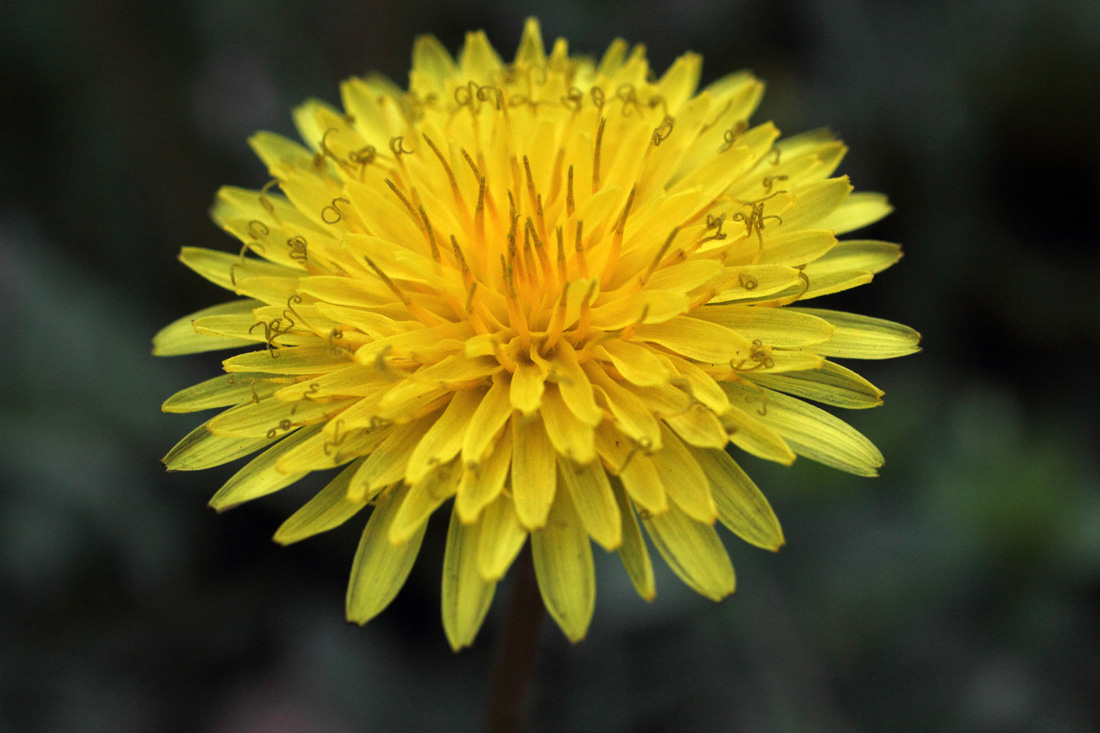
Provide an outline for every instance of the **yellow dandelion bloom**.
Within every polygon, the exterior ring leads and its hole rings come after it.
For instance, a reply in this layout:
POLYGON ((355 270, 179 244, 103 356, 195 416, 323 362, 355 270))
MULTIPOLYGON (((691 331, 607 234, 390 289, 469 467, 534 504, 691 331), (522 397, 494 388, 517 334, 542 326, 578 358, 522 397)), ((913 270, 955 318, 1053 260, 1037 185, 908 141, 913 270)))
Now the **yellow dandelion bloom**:
POLYGON ((252 346, 223 362, 225 374, 183 390, 163 404, 170 413, 228 407, 184 438, 164 459, 169 470, 198 470, 260 452, 215 494, 210 504, 220 511, 283 488, 312 472, 342 467, 329 484, 280 527, 274 538, 285 545, 333 528, 370 506, 347 593, 347 617, 362 624, 386 608, 407 578, 432 513, 452 499, 442 586, 443 625, 455 649, 472 643, 499 582, 528 539, 545 607, 571 641, 584 637, 594 609, 595 587, 591 541, 617 553, 640 596, 655 597, 654 575, 643 532, 680 579, 715 601, 734 591, 734 571, 715 526, 717 521, 751 544, 773 550, 784 544, 779 523, 761 492, 726 450, 728 442, 755 456, 788 464, 798 455, 859 475, 874 476, 883 456, 862 434, 805 399, 836 407, 865 408, 881 404, 882 391, 831 358, 891 358, 918 350, 918 333, 894 322, 794 304, 866 283, 901 257, 898 245, 866 240, 838 242, 836 236, 877 220, 891 210, 881 194, 854 193, 846 177, 831 177, 846 148, 822 130, 781 140, 775 125, 749 125, 763 86, 747 72, 730 75, 697 92, 702 59, 686 53, 655 81, 641 47, 615 41, 599 61, 570 55, 562 38, 546 53, 537 21, 529 20, 513 63, 504 63, 482 33, 470 33, 456 60, 431 36, 416 40, 408 91, 378 76, 350 79, 342 85, 343 111, 309 100, 293 116, 307 147, 268 132, 250 139, 273 179, 259 191, 223 187, 212 210, 215 221, 244 244, 239 254, 184 247, 182 263, 239 297, 173 322, 156 336, 154 353, 167 355, 252 346))

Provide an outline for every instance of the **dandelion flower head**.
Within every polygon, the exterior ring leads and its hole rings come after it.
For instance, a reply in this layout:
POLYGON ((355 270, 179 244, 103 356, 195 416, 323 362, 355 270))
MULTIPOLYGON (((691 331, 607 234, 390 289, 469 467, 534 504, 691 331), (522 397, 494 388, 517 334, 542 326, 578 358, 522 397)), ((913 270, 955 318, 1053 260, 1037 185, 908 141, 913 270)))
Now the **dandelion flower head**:
POLYGON ((347 617, 362 624, 383 610, 401 589, 418 554, 430 514, 442 508, 450 513, 442 585, 443 626, 455 649, 472 643, 501 579, 528 540, 544 605, 570 640, 584 637, 596 603, 592 542, 618 554, 637 592, 648 601, 657 593, 645 536, 684 583, 715 601, 734 591, 734 570, 715 525, 721 524, 750 544, 773 550, 784 544, 780 526, 766 499, 729 453, 730 447, 788 465, 799 455, 857 475, 875 475, 883 456, 864 436, 820 407, 865 408, 880 404, 882 392, 832 358, 884 359, 917 351, 917 333, 882 319, 802 306, 801 302, 867 283, 901 256, 896 244, 836 238, 890 212, 882 195, 853 193, 847 177, 832 177, 846 147, 824 131, 782 139, 772 123, 749 124, 763 85, 747 73, 734 73, 698 91, 701 57, 686 53, 656 79, 641 47, 616 40, 598 61, 570 55, 562 38, 546 51, 537 21, 529 20, 513 62, 504 62, 482 33, 470 33, 456 59, 432 36, 415 41, 408 91, 377 75, 350 79, 341 86, 343 110, 311 100, 294 111, 304 145, 263 131, 249 141, 272 177, 259 191, 227 187, 218 192, 212 218, 244 244, 239 253, 184 247, 182 263, 238 297, 176 321, 156 335, 154 352, 165 355, 248 347, 223 362, 225 373, 168 398, 166 412, 223 409, 184 438, 164 459, 169 470, 202 470, 260 451, 215 494, 210 504, 219 511, 284 488, 313 472, 339 469, 328 484, 280 527, 274 538, 285 545, 336 527, 370 507, 347 592, 347 617))

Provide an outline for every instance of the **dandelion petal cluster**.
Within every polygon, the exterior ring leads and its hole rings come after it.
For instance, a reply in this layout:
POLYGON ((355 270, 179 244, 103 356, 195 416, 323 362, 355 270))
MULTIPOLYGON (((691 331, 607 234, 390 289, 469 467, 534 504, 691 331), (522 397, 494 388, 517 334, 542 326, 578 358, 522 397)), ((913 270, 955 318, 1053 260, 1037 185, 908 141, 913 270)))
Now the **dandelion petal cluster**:
POLYGON ((274 538, 285 545, 333 528, 371 507, 351 571, 346 616, 362 624, 383 610, 401 589, 418 554, 429 516, 446 505, 450 515, 442 584, 443 627, 454 649, 472 644, 501 579, 528 539, 544 605, 570 640, 584 637, 596 604, 592 543, 618 553, 634 587, 647 601, 656 595, 649 542, 687 586, 716 601, 734 591, 734 571, 715 524, 760 547, 775 550, 784 543, 780 526, 766 499, 729 453, 729 446, 787 465, 799 455, 857 475, 874 475, 884 459, 865 436, 809 401, 846 409, 880 405, 883 392, 832 358, 884 359, 917 351, 919 335, 895 322, 801 305, 811 299, 864 284, 901 257, 894 243, 836 239, 889 213, 882 195, 854 193, 846 177, 831 177, 846 149, 824 131, 782 139, 772 123, 748 124, 763 88, 749 73, 732 74, 698 91, 701 58, 687 53, 655 79, 641 47, 615 41, 599 61, 570 55, 561 38, 546 52, 537 22, 530 20, 512 64, 503 62, 482 33, 470 33, 456 59, 431 36, 416 40, 408 91, 377 75, 343 83, 343 111, 314 100, 293 115, 305 145, 263 132, 249 141, 273 178, 262 190, 221 189, 212 213, 217 223, 244 243, 240 253, 184 247, 183 264, 238 296, 172 323, 155 336, 154 352, 163 355, 248 347, 223 362, 225 373, 168 398, 165 411, 222 410, 180 441, 164 459, 169 470, 201 470, 259 452, 215 494, 210 504, 220 511, 286 487, 312 472, 339 469, 325 487, 280 527, 274 538))

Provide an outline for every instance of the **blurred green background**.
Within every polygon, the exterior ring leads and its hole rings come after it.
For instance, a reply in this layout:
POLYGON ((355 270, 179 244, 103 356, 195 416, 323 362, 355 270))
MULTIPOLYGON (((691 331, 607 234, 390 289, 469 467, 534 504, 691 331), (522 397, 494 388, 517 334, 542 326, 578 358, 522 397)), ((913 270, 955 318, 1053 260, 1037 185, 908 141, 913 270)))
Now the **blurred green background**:
POLYGON ((617 560, 598 550, 598 608, 587 640, 573 648, 547 623, 532 702, 535 731, 606 731, 1079 731, 1100 729, 1100 468, 1097 461, 1100 358, 1100 3, 1059 1, 711 0, 582 2, 202 0, 196 3, 17 1, 0 9, 0 317, 5 335, 0 367, 0 731, 466 731, 480 728, 487 677, 509 590, 503 587, 475 648, 454 656, 446 644, 437 610, 445 521, 435 521, 410 582, 391 608, 363 630, 343 623, 343 593, 361 521, 286 550, 269 541, 274 529, 310 492, 303 486, 218 517, 204 503, 232 470, 167 475, 158 460, 197 420, 159 412, 164 397, 217 371, 220 354, 155 361, 149 340, 161 324, 225 298, 174 259, 181 245, 237 249, 205 216, 218 185, 261 186, 268 178, 244 141, 257 128, 292 134, 289 108, 311 94, 337 103, 339 80, 374 68, 404 84, 413 36, 432 31, 455 51, 467 29, 481 28, 510 57, 527 14, 539 14, 547 38, 566 36, 575 52, 599 54, 616 35, 645 44, 658 71, 687 48, 704 53, 704 81, 749 66, 770 85, 756 122, 771 119, 786 133, 830 125, 852 148, 843 168, 859 189, 888 192, 897 212, 865 234, 905 244, 906 259, 869 286, 822 303, 908 323, 924 333, 924 354, 857 366, 887 393, 885 408, 848 415, 888 456, 881 479, 865 481, 800 461, 790 470, 744 459, 784 523, 789 545, 773 556, 726 537, 739 575, 739 592, 718 606, 688 591, 662 566, 652 606, 635 596, 617 560))

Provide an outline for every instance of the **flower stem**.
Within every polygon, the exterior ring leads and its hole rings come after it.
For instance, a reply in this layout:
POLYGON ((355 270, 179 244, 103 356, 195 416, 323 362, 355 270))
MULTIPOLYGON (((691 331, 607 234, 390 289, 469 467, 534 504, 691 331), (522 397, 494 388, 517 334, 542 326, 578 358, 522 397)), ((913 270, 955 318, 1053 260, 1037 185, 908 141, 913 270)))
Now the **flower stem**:
POLYGON ((529 546, 526 546, 515 566, 517 571, 509 614, 493 672, 487 731, 491 733, 513 733, 523 730, 527 700, 536 659, 542 606, 529 546))

